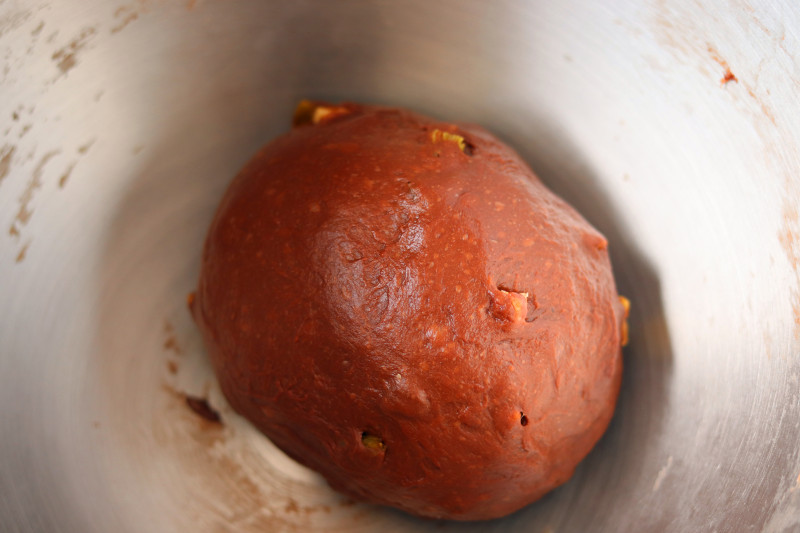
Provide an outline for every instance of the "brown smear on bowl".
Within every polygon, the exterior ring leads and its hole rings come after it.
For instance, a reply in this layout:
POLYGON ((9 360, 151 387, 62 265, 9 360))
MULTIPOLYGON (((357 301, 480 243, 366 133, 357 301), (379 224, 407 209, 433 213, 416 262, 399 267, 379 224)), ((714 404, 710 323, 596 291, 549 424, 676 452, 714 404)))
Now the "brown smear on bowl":
POLYGON ((118 7, 113 13, 116 24, 111 28, 110 33, 115 34, 123 30, 130 24, 138 20, 143 15, 147 14, 150 10, 153 4, 161 3, 154 0, 136 0, 118 7))
MULTIPOLYGON (((770 106, 764 102, 753 85, 735 74, 730 67, 729 63, 719 51, 715 45, 707 41, 705 32, 688 17, 684 17, 678 10, 678 6, 662 2, 653 19, 653 33, 658 43, 684 61, 688 59, 693 60, 709 56, 715 63, 723 68, 723 72, 720 83, 723 88, 733 81, 742 86, 752 100, 760 109, 760 115, 766 117, 774 126, 776 122, 775 114, 770 106), (679 19, 680 23, 675 22, 679 19)), ((700 71, 706 75, 710 75, 708 70, 702 62, 698 65, 700 71)), ((769 34, 766 29, 762 28, 765 33, 769 34)))
POLYGON ((31 179, 19 199, 19 209, 9 229, 10 236, 19 236, 22 228, 28 224, 33 213, 31 204, 37 192, 43 186, 42 177, 44 173, 44 169, 48 162, 60 152, 59 150, 54 150, 45 154, 40 160, 32 174, 31 179))
POLYGON ((203 398, 189 395, 185 395, 185 401, 190 410, 202 418, 213 423, 223 423, 219 412, 211 407, 206 398, 203 398))
POLYGON ((60 177, 58 183, 59 188, 64 188, 77 162, 72 162, 65 170, 60 177))
POLYGON ((31 243, 31 241, 26 242, 19 251, 15 261, 17 263, 21 263, 25 259, 27 252, 28 249, 31 243))
POLYGON ((738 80, 734 74, 733 74, 729 68, 727 68, 723 77, 721 80, 721 84, 724 85, 731 81, 736 82, 738 82, 738 80))
MULTIPOLYGON (((155 448, 150 451, 165 458, 180 472, 191 473, 192 483, 204 484, 198 491, 190 491, 181 501, 179 510, 189 516, 202 516, 203 524, 214 523, 210 531, 232 533, 261 533, 265 531, 305 532, 319 529, 323 524, 320 519, 335 512, 346 513, 339 522, 332 522, 329 531, 347 531, 359 516, 369 514, 370 510, 336 494, 326 487, 311 487, 304 483, 289 479, 280 479, 280 473, 263 472, 264 460, 240 432, 244 429, 235 423, 224 423, 221 415, 209 405, 206 399, 187 394, 166 383, 162 388, 165 402, 154 418, 152 430, 155 448), (308 490, 330 492, 330 498, 308 504, 303 502, 320 498, 308 497, 308 490)), ((179 481, 174 488, 182 486, 179 481)))
POLYGON ((165 336, 163 347, 166 350, 171 351, 178 355, 183 354, 183 349, 177 339, 175 328, 171 321, 165 319, 163 326, 163 332, 165 336))
MULTIPOLYGON (((758 73, 754 74, 756 82, 750 82, 740 73, 737 77, 731 70, 729 64, 714 45, 705 40, 705 32, 689 18, 671 10, 677 6, 662 2, 653 22, 653 34, 660 44, 684 61, 710 55, 711 59, 725 69, 721 84, 726 87, 731 80, 741 86, 756 107, 751 113, 753 128, 764 141, 764 163, 769 170, 784 175, 783 202, 780 227, 776 236, 795 275, 795 286, 790 289, 789 296, 793 315, 795 339, 800 340, 800 220, 797 213, 800 208, 800 186, 795 175, 791 175, 777 147, 781 146, 780 139, 790 138, 785 126, 777 118, 777 110, 769 103, 769 90, 761 89, 756 85, 758 73), (682 21, 677 25, 676 20, 682 21)), ((779 38, 774 37, 765 23, 751 14, 750 22, 776 46, 776 52, 789 58, 793 57, 783 42, 785 34, 779 38)), ((800 87, 800 78, 791 80, 795 87, 800 87)), ((707 74, 707 70, 701 66, 701 71, 707 74)))
POLYGON ((719 83, 723 86, 731 81, 738 82, 737 78, 732 72, 728 63, 719 53, 712 45, 708 44, 707 47, 708 52, 711 54, 712 59, 720 65, 724 70, 724 74, 719 83))
POLYGON ((81 155, 85 155, 96 141, 96 139, 92 139, 77 148, 77 152, 81 155))
MULTIPOLYGON (((209 406, 206 400, 200 398, 181 391, 169 384, 164 384, 161 389, 168 395, 168 402, 162 414, 167 414, 175 425, 173 429, 179 429, 176 435, 186 439, 186 443, 201 444, 205 446, 213 446, 222 441, 224 424, 220 424, 221 416, 209 406), (205 408, 211 413, 216 413, 217 420, 212 420, 215 415, 207 413, 199 415, 195 408, 202 411, 203 407, 197 404, 205 403, 205 408)), ((156 441, 168 433, 159 431, 155 431, 156 441)))
POLYGON ((778 236, 779 241, 795 274, 795 286, 791 291, 791 299, 794 323, 794 337, 800 341, 800 216, 798 216, 798 206, 792 203, 792 198, 800 198, 800 196, 792 196, 791 192, 799 193, 791 181, 787 179, 787 192, 782 211, 782 224, 778 236))
POLYGON ((79 55, 85 48, 93 36, 97 34, 97 30, 93 27, 83 29, 80 34, 74 38, 65 46, 56 51, 52 54, 51 58, 55 63, 62 75, 66 74, 77 65, 79 55))
POLYGON ((0 183, 2 183, 3 179, 8 175, 13 157, 16 150, 16 146, 10 145, 4 145, 0 150, 0 183))

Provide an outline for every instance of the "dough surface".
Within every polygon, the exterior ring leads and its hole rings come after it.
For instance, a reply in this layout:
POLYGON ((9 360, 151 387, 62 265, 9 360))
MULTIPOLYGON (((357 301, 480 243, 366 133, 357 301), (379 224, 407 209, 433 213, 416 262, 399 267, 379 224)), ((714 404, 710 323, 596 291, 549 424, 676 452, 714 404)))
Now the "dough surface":
POLYGON ((361 501, 390 505, 421 516, 466 520, 498 518, 529 504, 568 479, 605 430, 614 410, 622 372, 621 348, 626 310, 617 295, 604 237, 569 206, 543 186, 517 154, 479 126, 441 122, 400 109, 352 104, 316 105, 306 102, 298 109, 293 130, 266 145, 233 180, 218 209, 205 242, 199 285, 191 306, 224 393, 232 406, 293 458, 321 473, 334 488, 361 501))

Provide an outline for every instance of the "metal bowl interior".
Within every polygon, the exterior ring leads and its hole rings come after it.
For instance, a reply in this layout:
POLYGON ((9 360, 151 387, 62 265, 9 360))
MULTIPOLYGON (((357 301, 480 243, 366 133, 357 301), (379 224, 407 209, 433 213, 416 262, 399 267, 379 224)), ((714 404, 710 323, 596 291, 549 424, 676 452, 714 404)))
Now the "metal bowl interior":
POLYGON ((631 2, 441 2, 141 0, 126 2, 98 0, 0 1, 0 135, 0 523, 10 531, 442 531, 800 531, 800 117, 800 12, 789 2, 631 2), (259 146, 288 127, 293 106, 302 97, 398 104, 443 118, 480 122, 516 148, 549 186, 568 200, 608 237, 618 283, 633 305, 623 388, 612 427, 569 482, 539 502, 503 520, 474 524, 422 521, 391 510, 355 504, 332 492, 317 475, 293 463, 230 410, 219 392, 184 301, 196 282, 202 241, 217 202, 231 177, 259 146), (186 407, 186 395, 207 398, 225 423, 208 422, 186 407))

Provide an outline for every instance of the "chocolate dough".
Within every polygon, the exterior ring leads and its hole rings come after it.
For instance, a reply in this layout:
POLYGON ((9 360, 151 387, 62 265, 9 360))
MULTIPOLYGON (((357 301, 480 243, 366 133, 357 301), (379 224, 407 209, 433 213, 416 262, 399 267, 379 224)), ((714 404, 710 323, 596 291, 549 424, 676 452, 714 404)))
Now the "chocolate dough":
POLYGON ((417 515, 462 520, 489 519, 513 512, 566 481, 605 430, 611 418, 620 385, 625 308, 616 291, 604 237, 543 185, 516 153, 478 126, 441 122, 400 109, 349 104, 334 106, 303 102, 296 115, 294 129, 265 146, 235 178, 220 204, 205 243, 199 287, 191 306, 224 393, 230 404, 291 457, 321 473, 335 489, 363 501, 391 505, 417 515))

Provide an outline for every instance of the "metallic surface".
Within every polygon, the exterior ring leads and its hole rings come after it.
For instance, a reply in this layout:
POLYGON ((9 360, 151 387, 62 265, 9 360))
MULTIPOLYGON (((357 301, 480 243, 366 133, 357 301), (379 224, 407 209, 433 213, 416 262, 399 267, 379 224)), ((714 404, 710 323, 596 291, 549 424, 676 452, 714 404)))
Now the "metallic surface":
POLYGON ((25 532, 186 531, 677 531, 800 531, 800 34, 800 10, 790 1, 600 2, 361 1, 79 0, 52 1, 0 0, 0 488, 0 530, 25 532), (228 180, 260 144, 287 128, 294 103, 301 97, 360 100, 408 106, 440 117, 481 122, 517 148, 544 180, 608 236, 619 285, 634 304, 622 395, 612 428, 566 486, 506 520, 478 524, 435 523, 349 502, 329 490, 317 476, 290 461, 227 408, 216 386, 184 301, 195 283, 203 234, 228 180), (221 413, 223 424, 206 421, 187 407, 186 394, 205 398, 221 413))

